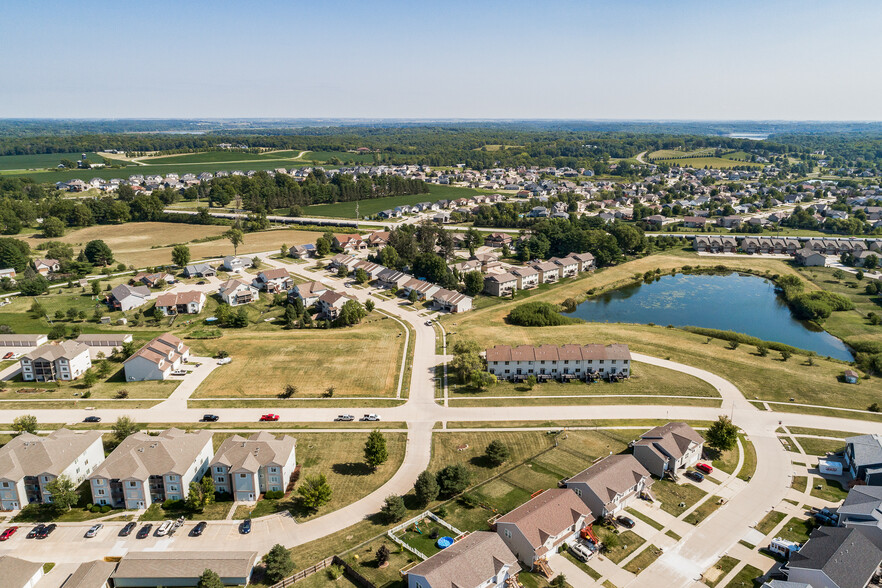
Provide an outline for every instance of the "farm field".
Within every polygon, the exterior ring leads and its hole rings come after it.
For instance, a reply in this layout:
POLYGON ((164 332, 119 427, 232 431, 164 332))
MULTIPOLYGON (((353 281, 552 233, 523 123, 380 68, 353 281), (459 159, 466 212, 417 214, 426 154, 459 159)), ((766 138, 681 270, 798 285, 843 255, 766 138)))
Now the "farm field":
MULTIPOLYGON (((188 243, 193 261, 201 259, 233 255, 233 246, 224 238, 200 243, 192 243, 192 241, 221 235, 230 228, 223 225, 196 225, 176 223, 145 222, 116 225, 99 225, 71 231, 56 240, 71 244, 76 250, 95 238, 104 240, 112 250, 116 261, 139 268, 143 267, 170 264, 172 246, 177 243, 188 243)), ((279 249, 282 244, 290 245, 315 242, 323 233, 291 229, 280 229, 246 234, 244 242, 239 248, 238 254, 243 255, 279 249)), ((39 243, 47 241, 35 233, 23 238, 34 250, 39 243)))
MULTIPOLYGON (((484 192, 474 189, 435 185, 429 185, 429 194, 424 194, 400 196, 363 200, 359 202, 359 213, 361 217, 375 215, 381 211, 403 205, 412 205, 421 202, 433 202, 443 199, 451 199, 467 197, 484 192)), ((311 205, 304 208, 304 214, 308 216, 339 218, 354 218, 356 202, 339 202, 332 204, 311 205)))
POLYGON ((697 169, 707 168, 720 169, 727 169, 746 166, 753 168, 762 168, 763 164, 753 163, 711 156, 712 157, 697 157, 681 158, 659 159, 653 160, 654 163, 665 163, 671 165, 677 165, 683 167, 691 167, 697 169))
POLYGON ((222 398, 275 397, 290 383, 300 389, 293 399, 322 396, 330 385, 335 387, 335 397, 382 396, 395 397, 404 338, 399 324, 374 313, 355 328, 321 330, 315 329, 274 331, 270 339, 265 332, 225 330, 222 338, 211 340, 192 340, 193 354, 212 355, 220 349, 227 351, 233 359, 232 363, 213 372, 197 390, 192 398, 222 398))
MULTIPOLYGON (((448 329, 456 331, 449 341, 450 345, 460 338, 474 340, 482 347, 500 344, 561 344, 574 342, 611 343, 626 343, 635 351, 703 368, 733 382, 748 398, 789 403, 791 397, 795 403, 865 409, 882 394, 882 378, 863 379, 858 386, 841 383, 838 379, 847 363, 814 357, 813 365, 807 365, 806 357, 797 355, 784 362, 777 353, 762 358, 752 346, 743 345, 732 351, 725 342, 673 328, 623 323, 589 323, 539 328, 522 327, 506 323, 505 318, 517 302, 495 302, 466 314, 442 319, 448 329)), ((633 275, 659 268, 663 274, 686 263, 695 267, 718 265, 719 259, 708 260, 692 255, 659 254, 598 271, 592 275, 533 295, 529 298, 559 304, 569 297, 584 298, 589 289, 601 291, 631 282, 633 275)), ((762 272, 767 269, 772 273, 793 274, 795 270, 780 261, 753 258, 745 266, 740 259, 725 260, 727 267, 762 272)), ((798 412, 803 408, 784 404, 779 406, 798 412)), ((806 289, 814 289, 814 285, 807 282, 806 289)))
MULTIPOLYGON (((82 152, 72 152, 68 153, 57 153, 25 155, 10 155, 0 156, 0 170, 18 170, 37 169, 54 168, 59 165, 62 159, 67 159, 73 161, 79 160, 82 156, 82 152)), ((102 155, 92 152, 86 152, 87 158, 92 162, 101 162, 102 155)), ((91 170, 77 170, 84 174, 88 174, 91 170)), ((87 180, 90 178, 83 178, 87 180)))
POLYGON ((149 166, 164 164, 191 164, 237 162, 266 161, 295 161, 302 163, 297 157, 301 151, 279 151, 260 153, 253 153, 223 150, 158 156, 142 157, 134 160, 149 166))

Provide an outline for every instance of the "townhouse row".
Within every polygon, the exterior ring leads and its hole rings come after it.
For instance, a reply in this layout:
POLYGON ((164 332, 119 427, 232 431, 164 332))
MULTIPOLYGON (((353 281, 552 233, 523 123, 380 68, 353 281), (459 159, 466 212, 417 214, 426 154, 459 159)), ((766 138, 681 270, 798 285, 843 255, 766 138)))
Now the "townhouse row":
POLYGON ((526 266, 514 268, 508 271, 486 275, 484 279, 484 293, 493 296, 509 296, 518 290, 525 290, 537 287, 541 284, 547 284, 554 283, 562 279, 573 277, 583 272, 595 270, 595 257, 589 253, 573 253, 565 257, 554 257, 546 261, 538 261, 526 266))
POLYGON ((62 428, 44 437, 25 433, 16 437, 0 449, 0 509, 15 510, 31 504, 51 503, 52 497, 48 487, 54 479, 65 475, 77 486, 88 480, 94 504, 129 509, 142 509, 167 500, 186 500, 190 483, 210 474, 218 492, 225 492, 238 501, 254 501, 268 491, 286 491, 296 468, 296 439, 285 435, 278 437, 266 431, 255 433, 247 438, 237 435, 226 438, 217 450, 213 450, 212 431, 188 432, 172 428, 155 435, 139 432, 127 437, 105 458, 101 431, 76 432, 62 428))

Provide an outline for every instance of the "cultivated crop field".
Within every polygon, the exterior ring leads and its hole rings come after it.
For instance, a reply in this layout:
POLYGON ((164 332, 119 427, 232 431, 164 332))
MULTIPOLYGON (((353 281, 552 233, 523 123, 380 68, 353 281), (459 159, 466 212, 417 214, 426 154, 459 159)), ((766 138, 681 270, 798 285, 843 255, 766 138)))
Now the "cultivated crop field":
MULTIPOLYGON (((381 211, 388 209, 393 209, 397 206, 412 205, 422 202, 435 202, 442 199, 448 199, 466 198, 481 193, 487 193, 476 189, 434 185, 429 185, 430 192, 426 194, 400 196, 363 200, 359 202, 359 213, 360 217, 375 215, 381 211)), ((332 204, 311 205, 304 208, 304 214, 308 216, 338 218, 355 218, 356 202, 340 202, 332 204)))
MULTIPOLYGON (((0 156, 0 170, 20 170, 54 168, 59 165, 62 159, 67 159, 73 161, 77 161, 82 157, 82 152, 72 152, 70 153, 57 153, 25 155, 12 155, 0 156)), ((92 162, 101 162, 102 156, 93 152, 86 152, 87 158, 92 162)), ((83 174, 88 174, 91 170, 76 170, 83 174)), ((83 178, 87 180, 90 178, 83 178)))
POLYGON ((212 355, 222 348, 233 358, 232 363, 214 371, 196 391, 194 398, 224 398, 275 397, 290 383, 299 389, 292 399, 321 397, 329 386, 335 387, 335 397, 379 396, 396 397, 399 366, 403 351, 404 336, 399 324, 374 312, 360 325, 353 328, 321 330, 313 329, 276 331, 269 337, 263 332, 226 330, 220 340, 192 341, 193 352, 202 355, 212 355))
MULTIPOLYGON (((113 251, 115 260, 139 268, 143 267, 170 264, 172 245, 179 243, 189 243, 192 260, 233 255, 234 249, 226 238, 197 243, 191 241, 221 236, 230 227, 221 225, 197 225, 177 223, 145 222, 118 225, 98 225, 69 232, 57 240, 70 244, 77 250, 93 239, 103 239, 113 251)), ((246 234, 244 242, 237 251, 241 255, 278 250, 282 244, 293 245, 315 242, 322 234, 318 232, 292 229, 280 229, 246 234)), ((48 241, 36 233, 24 238, 34 250, 42 242, 48 241)))

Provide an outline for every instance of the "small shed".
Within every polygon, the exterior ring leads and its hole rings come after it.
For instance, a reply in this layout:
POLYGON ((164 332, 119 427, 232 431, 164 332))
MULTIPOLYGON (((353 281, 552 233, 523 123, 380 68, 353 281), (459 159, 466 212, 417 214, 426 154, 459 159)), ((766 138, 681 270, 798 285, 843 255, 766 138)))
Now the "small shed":
POLYGON ((859 380, 859 375, 856 371, 852 370, 846 370, 844 373, 844 379, 846 383, 853 384, 857 384, 859 380))

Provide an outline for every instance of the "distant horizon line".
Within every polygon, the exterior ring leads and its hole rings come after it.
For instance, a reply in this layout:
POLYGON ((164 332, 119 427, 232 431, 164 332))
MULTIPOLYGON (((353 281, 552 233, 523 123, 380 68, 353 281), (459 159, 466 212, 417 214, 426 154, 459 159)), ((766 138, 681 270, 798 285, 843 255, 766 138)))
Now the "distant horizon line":
POLYGON ((547 117, 527 118, 507 117, 503 118, 471 117, 358 117, 332 116, 302 117, 267 116, 250 117, 245 116, 203 117, 169 116, 163 117, 159 116, 139 117, 134 116, 114 117, 61 117, 34 116, 32 117, 0 117, 0 121, 277 121, 347 121, 414 122, 577 122, 684 123, 758 123, 762 124, 779 123, 848 123, 862 124, 882 123, 882 119, 748 119, 702 118, 551 118, 547 117))

